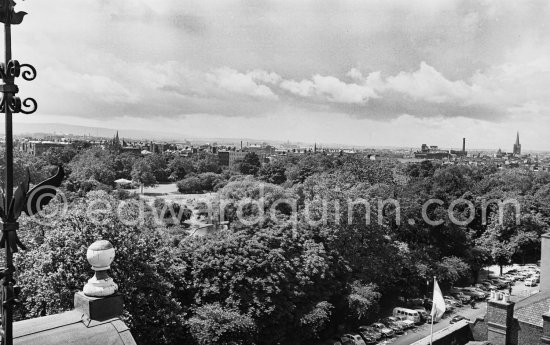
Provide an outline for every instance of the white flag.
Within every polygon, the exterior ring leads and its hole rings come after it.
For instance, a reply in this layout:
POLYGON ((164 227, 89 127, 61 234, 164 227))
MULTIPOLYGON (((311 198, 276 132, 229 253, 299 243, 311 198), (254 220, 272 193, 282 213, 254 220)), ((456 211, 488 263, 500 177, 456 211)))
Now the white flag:
POLYGON ((432 318, 436 321, 439 321, 445 312, 446 308, 445 307, 445 302, 441 291, 437 282, 435 278, 434 279, 434 284, 433 301, 431 314, 432 318))

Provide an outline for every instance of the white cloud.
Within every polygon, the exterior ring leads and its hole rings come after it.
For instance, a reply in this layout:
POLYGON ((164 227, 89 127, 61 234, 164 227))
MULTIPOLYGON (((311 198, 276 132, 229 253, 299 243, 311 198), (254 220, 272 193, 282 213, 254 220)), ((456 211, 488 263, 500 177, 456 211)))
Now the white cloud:
POLYGON ((263 70, 257 69, 255 69, 245 74, 254 80, 258 82, 260 82, 272 84, 276 84, 280 82, 282 78, 277 74, 273 72, 268 72, 263 70))
POLYGON ((352 83, 348 84, 341 81, 337 78, 330 76, 326 76, 314 75, 313 80, 317 93, 321 95, 326 95, 330 101, 338 103, 363 104, 367 102, 371 98, 376 98, 378 97, 372 88, 363 85, 359 85, 352 83))
POLYGON ((371 98, 376 98, 378 97, 372 88, 364 85, 360 85, 353 83, 346 83, 333 76, 324 76, 316 74, 312 78, 312 80, 303 80, 299 82, 292 80, 286 80, 280 83, 280 87, 296 95, 303 97, 315 97, 320 100, 334 103, 355 104, 364 104, 371 98))
POLYGON ((363 81, 363 76, 362 72, 358 69, 354 67, 354 68, 351 69, 346 75, 356 82, 359 81, 363 81))
POLYGON ((308 80, 303 80, 298 82, 293 80, 283 80, 280 84, 281 88, 301 97, 309 97, 313 95, 315 86, 313 82, 308 80))
POLYGON ((76 94, 88 98, 95 98, 99 99, 103 102, 110 103, 136 103, 141 100, 139 95, 130 90, 119 82, 109 77, 102 75, 83 73, 67 70, 55 71, 50 68, 46 68, 42 73, 42 78, 47 78, 63 80, 58 86, 65 94, 76 94))
POLYGON ((251 74, 244 74, 230 68, 224 67, 215 70, 207 74, 207 79, 219 87, 233 93, 272 100, 278 99, 278 97, 270 88, 265 85, 256 83, 256 82, 251 74))
POLYGON ((405 95, 411 96, 414 100, 424 100, 430 102, 439 103, 454 102, 458 101, 463 102, 472 96, 472 87, 468 85, 463 81, 451 81, 447 79, 438 71, 424 62, 421 62, 420 67, 417 71, 411 73, 401 72, 396 76, 387 78, 384 89, 399 92, 405 95))

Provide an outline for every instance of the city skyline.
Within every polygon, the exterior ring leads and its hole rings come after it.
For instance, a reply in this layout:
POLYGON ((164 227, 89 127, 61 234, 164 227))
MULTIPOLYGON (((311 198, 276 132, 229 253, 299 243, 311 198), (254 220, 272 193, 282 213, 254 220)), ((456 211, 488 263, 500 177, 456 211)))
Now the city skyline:
MULTIPOLYGON (((548 96, 550 35, 544 30, 550 4, 542 1, 469 3, 462 1, 420 1, 413 4, 402 1, 354 3, 312 2, 215 3, 168 1, 151 2, 126 0, 117 2, 56 0, 48 3, 28 1, 17 5, 31 14, 26 19, 26 25, 13 31, 19 40, 14 49, 22 60, 31 62, 41 71, 35 83, 27 85, 29 94, 35 95, 40 105, 38 115, 41 121, 171 132, 197 137, 242 137, 263 139, 337 143, 365 146, 417 146, 422 143, 433 143, 443 147, 460 147, 461 137, 468 137, 469 147, 512 149, 514 132, 522 133, 524 147, 535 150, 550 150, 550 140, 544 130, 550 127, 548 96), (49 16, 32 16, 47 11, 49 16)), ((14 123, 29 122, 37 119, 17 117, 14 123)))
MULTIPOLYGON (((515 143, 511 144, 509 143, 496 147, 476 147, 470 146, 468 138, 460 138, 461 142, 452 144, 449 146, 442 145, 427 138, 425 142, 402 146, 396 145, 370 145, 348 144, 333 142, 314 141, 310 142, 303 140, 275 139, 270 139, 254 137, 205 137, 183 136, 177 133, 165 132, 159 132, 135 129, 121 129, 102 127, 92 127, 73 125, 67 125, 59 123, 19 123, 20 127, 16 131, 16 135, 29 136, 46 134, 50 135, 87 136, 110 139, 116 133, 121 132, 121 137, 133 140, 157 140, 173 142, 182 142, 189 141, 195 143, 207 143, 219 142, 223 144, 232 144, 237 145, 242 141, 245 145, 249 142, 252 144, 263 143, 279 144, 288 143, 310 145, 318 144, 321 147, 335 147, 340 146, 349 148, 353 147, 367 149, 418 149, 423 144, 430 146, 434 145, 444 149, 456 149, 458 150, 462 148, 462 139, 466 139, 466 149, 470 151, 492 151, 513 152, 515 143), (509 150, 508 146, 513 146, 509 150)), ((528 148, 524 148, 524 152, 550 152, 550 150, 528 148)), ((0 135, 3 131, 0 127, 0 135)))

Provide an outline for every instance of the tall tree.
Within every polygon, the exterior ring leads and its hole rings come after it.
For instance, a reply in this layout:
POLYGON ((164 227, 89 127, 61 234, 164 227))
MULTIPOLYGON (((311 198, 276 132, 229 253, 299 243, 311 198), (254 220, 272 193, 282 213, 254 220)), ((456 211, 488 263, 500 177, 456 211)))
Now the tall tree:
POLYGON ((143 186, 154 186, 157 182, 156 178, 150 165, 148 160, 144 159, 138 159, 134 164, 132 168, 131 177, 132 175, 132 180, 139 183, 141 187, 141 193, 143 193, 143 186))

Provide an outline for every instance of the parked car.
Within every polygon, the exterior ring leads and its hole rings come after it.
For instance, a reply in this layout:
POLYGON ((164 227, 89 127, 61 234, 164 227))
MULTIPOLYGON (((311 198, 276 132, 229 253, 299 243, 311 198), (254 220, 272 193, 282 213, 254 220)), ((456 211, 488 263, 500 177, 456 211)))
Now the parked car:
POLYGON ((486 298, 489 297, 490 293, 481 289, 478 288, 474 286, 470 287, 468 287, 468 289, 478 292, 479 294, 485 296, 482 298, 486 298))
MULTIPOLYGON (((399 320, 397 321, 401 323, 404 325, 405 329, 410 329, 415 327, 416 325, 416 323, 415 322, 408 319, 404 316, 396 316, 395 318, 399 320)), ((420 315, 420 312, 419 313, 420 315)), ((421 318, 422 320, 422 317, 421 318)))
POLYGON ((516 274, 524 279, 528 278, 531 274, 531 271, 521 271, 516 274))
POLYGON ((462 288, 462 292, 466 295, 470 296, 475 299, 480 300, 485 298, 486 296, 486 294, 474 288, 470 287, 464 287, 466 288, 462 288))
POLYGON ((396 334, 403 334, 405 330, 405 325, 401 324, 399 324, 397 319, 393 317, 387 317, 379 321, 395 332, 394 333, 396 334))
POLYGON ((372 335, 368 332, 366 331, 360 332, 362 331, 358 331, 358 333, 366 344, 368 345, 372 345, 377 343, 377 339, 372 335))
POLYGON ((497 278, 501 281, 506 282, 504 283, 508 284, 514 283, 514 281, 506 276, 500 276, 502 277, 497 278))
POLYGON ((383 336, 381 332, 370 326, 359 326, 358 328, 358 332, 365 332, 373 336, 376 340, 380 340, 383 336))
POLYGON ((485 281, 480 284, 486 287, 488 291, 497 290, 498 290, 497 286, 493 285, 490 281, 485 281))
POLYGON ((464 304, 468 304, 472 300, 472 296, 468 296, 461 292, 457 292, 455 293, 451 293, 451 296, 461 301, 463 305, 464 304))
POLYGON ((491 283, 497 287, 497 289, 504 289, 508 287, 509 282, 506 282, 502 280, 498 279, 493 279, 492 278, 491 283))
POLYGON ((372 327, 378 331, 385 337, 393 337, 395 334, 395 332, 391 329, 387 327, 383 324, 378 322, 379 323, 374 323, 370 326, 372 327))
POLYGON ((426 322, 429 316, 429 314, 425 308, 423 307, 414 307, 414 310, 418 311, 418 312, 420 315, 422 322, 426 322))
POLYGON ((342 345, 366 345, 365 341, 363 339, 360 335, 356 334, 346 334, 341 337, 341 339, 342 345))
POLYGON ((469 322, 469 318, 467 318, 461 315, 456 315, 452 317, 449 322, 452 324, 453 324, 459 321, 464 320, 468 320, 469 322))
POLYGON ((534 279, 530 278, 528 279, 526 279, 524 285, 525 283, 525 287, 526 286, 532 287, 537 285, 536 281, 534 279))
MULTIPOLYGON (((432 318, 431 314, 429 314, 426 320, 426 323, 431 324, 432 322, 432 318)), ((436 319, 435 318, 433 323, 437 323, 439 321, 436 319)))
POLYGON ((446 302, 445 305, 445 313, 451 312, 455 310, 455 307, 452 305, 446 302))
POLYGON ((487 292, 491 290, 486 286, 480 283, 478 283, 473 286, 485 292, 487 292))
POLYGON ((459 307, 458 302, 456 300, 452 299, 450 299, 444 298, 445 304, 448 305, 452 306, 454 308, 459 307))
POLYGON ((406 317, 402 316, 391 316, 389 317, 385 318, 392 321, 399 326, 406 330, 406 329, 414 327, 415 323, 416 322, 407 319, 406 317))
POLYGON ((461 307, 463 304, 463 302, 459 299, 452 296, 444 296, 444 299, 454 303, 455 307, 461 307))
POLYGON ((424 303, 424 299, 420 298, 412 298, 414 299, 408 299, 406 304, 405 302, 405 304, 406 306, 412 308, 410 309, 415 309, 412 307, 418 306, 422 306, 424 303))
POLYGON ((505 278, 511 281, 512 282, 518 281, 518 280, 522 279, 521 277, 515 274, 510 273, 506 273, 505 275, 504 273, 504 278, 505 278))
POLYGON ((516 273, 514 274, 517 278, 518 276, 518 281, 524 281, 522 280, 526 279, 526 275, 525 274, 521 274, 521 272, 516 273))
POLYGON ((412 321, 417 324, 421 323, 421 320, 420 315, 416 310, 407 308, 396 307, 393 310, 392 316, 403 316, 407 319, 412 321))

